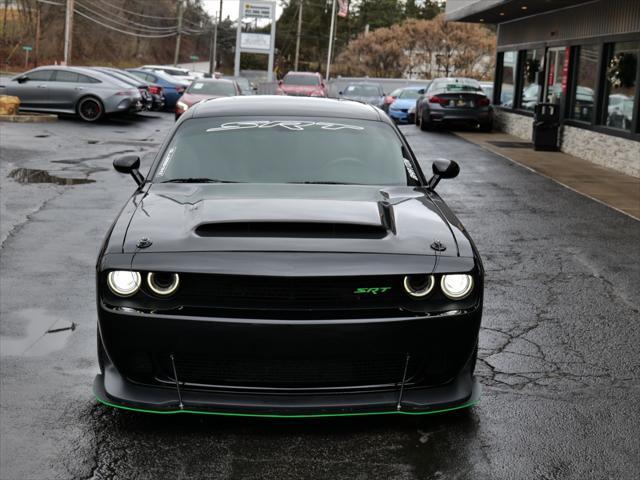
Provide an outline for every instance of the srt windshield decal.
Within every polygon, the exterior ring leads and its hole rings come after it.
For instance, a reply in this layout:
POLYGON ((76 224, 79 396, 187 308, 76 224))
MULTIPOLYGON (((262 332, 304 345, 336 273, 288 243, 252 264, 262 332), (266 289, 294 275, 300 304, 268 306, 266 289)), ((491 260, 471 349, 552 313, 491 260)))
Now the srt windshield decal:
POLYGON ((341 130, 364 130, 364 127, 360 126, 326 122, 301 121, 293 120, 277 121, 262 120, 258 121, 250 121, 230 122, 222 124, 218 127, 208 128, 206 132, 213 132, 228 131, 244 129, 256 129, 280 127, 292 131, 302 131, 310 127, 319 127, 323 130, 330 130, 334 131, 341 130))
POLYGON ((164 176, 168 163, 170 162, 175 152, 176 148, 177 147, 173 146, 168 151, 158 171, 158 176, 164 176))
POLYGON ((404 164, 407 171, 409 175, 412 179, 417 181, 419 179, 418 178, 415 172, 411 163, 408 159, 404 158, 404 164))

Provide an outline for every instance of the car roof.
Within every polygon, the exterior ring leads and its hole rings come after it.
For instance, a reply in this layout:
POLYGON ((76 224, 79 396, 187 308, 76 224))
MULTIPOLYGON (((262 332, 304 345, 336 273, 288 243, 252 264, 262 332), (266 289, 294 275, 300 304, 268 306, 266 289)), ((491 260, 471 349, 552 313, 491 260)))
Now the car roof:
POLYGON ((414 85, 410 86, 402 87, 399 89, 404 90, 420 90, 425 88, 427 86, 425 85, 414 85))
MULTIPOLYGON (((70 66, 51 65, 47 66, 41 66, 29 71, 49 70, 66 71, 78 73, 89 76, 89 77, 93 77, 104 82, 108 82, 115 83, 121 85, 123 84, 123 81, 101 71, 88 67, 70 66)), ((128 85, 125 82, 124 85, 128 85)))
POLYGON ((220 83, 220 82, 233 84, 236 82, 235 79, 225 78, 208 78, 204 77, 206 78, 200 78, 194 81, 194 83, 220 83))
POLYGON ((320 76, 320 73, 318 72, 310 72, 294 71, 290 71, 284 76, 291 74, 299 75, 314 76, 320 76))
POLYGON ((385 116, 380 115, 378 109, 364 103, 345 100, 305 97, 296 97, 272 95, 260 95, 256 96, 246 96, 226 97, 202 101, 187 111, 195 118, 201 118, 223 116, 265 116, 274 115, 281 116, 326 117, 358 119, 379 121, 384 120, 390 122, 385 116))

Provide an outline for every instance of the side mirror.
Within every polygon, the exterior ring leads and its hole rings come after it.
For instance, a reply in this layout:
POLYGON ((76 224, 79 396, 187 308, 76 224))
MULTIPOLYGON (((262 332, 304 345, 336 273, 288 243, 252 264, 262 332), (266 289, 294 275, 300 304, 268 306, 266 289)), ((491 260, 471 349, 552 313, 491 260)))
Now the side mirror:
POLYGON ((429 188, 434 189, 441 179, 449 179, 457 177, 460 171, 460 167, 455 161, 446 159, 435 159, 432 164, 433 176, 429 179, 428 184, 429 188))
POLYGON ((140 158, 136 155, 133 154, 120 157, 114 160, 113 165, 116 171, 126 174, 130 174, 133 178, 139 187, 144 183, 144 179, 143 175, 139 172, 140 162, 140 158))
POLYGON ((278 83, 279 86, 282 86, 284 84, 283 80, 279 80, 278 83))
POLYGON ((21 84, 27 82, 29 80, 28 76, 24 75, 17 77, 17 82, 21 84))
POLYGON ((419 89, 417 93, 421 95, 423 95, 425 93, 425 89, 419 89))

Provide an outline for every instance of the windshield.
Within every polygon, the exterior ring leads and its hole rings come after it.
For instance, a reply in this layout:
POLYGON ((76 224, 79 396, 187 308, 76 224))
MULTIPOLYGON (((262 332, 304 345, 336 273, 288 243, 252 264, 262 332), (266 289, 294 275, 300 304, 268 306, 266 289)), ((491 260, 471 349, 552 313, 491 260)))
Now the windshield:
POLYGON ((312 86, 316 86, 320 84, 319 78, 314 75, 286 75, 284 78, 284 84, 289 85, 297 85, 312 86))
POLYGON ((182 181, 211 181, 265 183, 334 183, 388 185, 417 184, 417 178, 410 161, 403 157, 401 140, 392 127, 384 122, 348 119, 305 117, 244 117, 191 118, 180 126, 164 154, 153 177, 153 182, 182 181))
POLYGON ((420 94, 419 95, 418 90, 408 89, 404 89, 397 98, 406 99, 415 99, 419 98, 420 94))
POLYGON ((377 97, 382 95, 381 91, 377 86, 373 85, 348 85, 344 92, 345 95, 359 96, 368 97, 377 97))
POLYGON ((191 84, 187 90, 188 93, 203 95, 224 96, 236 96, 236 91, 234 86, 232 83, 225 81, 210 81, 206 82, 200 81, 196 81, 191 84))

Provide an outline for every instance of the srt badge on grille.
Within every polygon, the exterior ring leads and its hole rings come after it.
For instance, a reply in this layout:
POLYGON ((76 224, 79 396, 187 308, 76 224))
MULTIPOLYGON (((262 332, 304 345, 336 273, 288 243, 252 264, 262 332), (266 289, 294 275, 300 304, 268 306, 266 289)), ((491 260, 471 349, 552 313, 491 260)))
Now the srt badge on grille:
POLYGON ((372 294, 376 295, 379 293, 385 293, 389 291, 392 287, 365 287, 361 288, 358 288, 352 293, 357 294, 372 294))

